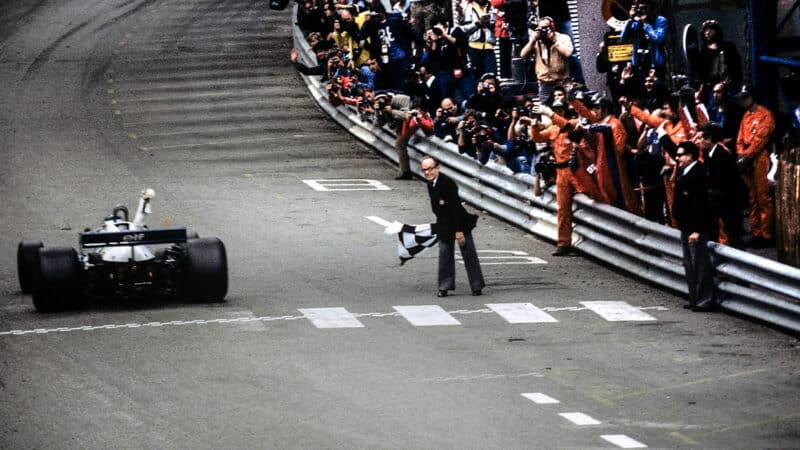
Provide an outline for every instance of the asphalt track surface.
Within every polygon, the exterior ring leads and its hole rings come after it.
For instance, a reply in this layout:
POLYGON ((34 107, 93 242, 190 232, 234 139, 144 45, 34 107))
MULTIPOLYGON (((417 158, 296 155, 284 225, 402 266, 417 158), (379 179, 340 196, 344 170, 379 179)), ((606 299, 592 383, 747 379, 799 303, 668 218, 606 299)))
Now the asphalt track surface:
POLYGON ((692 313, 682 308, 683 300, 580 257, 551 258, 552 246, 482 212, 475 236, 488 286, 483 297, 470 297, 460 265, 457 291, 448 298, 435 298, 435 251, 399 267, 392 237, 382 235, 382 221, 428 223, 432 218, 422 181, 393 181, 395 169, 332 122, 316 107, 288 60, 291 19, 289 12, 271 12, 264 1, 67 1, 1 1, 0 18, 0 276, 0 448, 431 448, 574 449, 641 448, 732 449, 800 448, 800 362, 797 338, 729 315, 692 313), (145 186, 157 190, 150 226, 181 225, 225 241, 229 259, 230 287, 226 302, 217 304, 154 301, 90 302, 78 310, 39 315, 18 288, 15 259, 18 241, 39 238, 47 245, 76 245, 79 230, 97 225, 116 203, 133 204, 145 186))

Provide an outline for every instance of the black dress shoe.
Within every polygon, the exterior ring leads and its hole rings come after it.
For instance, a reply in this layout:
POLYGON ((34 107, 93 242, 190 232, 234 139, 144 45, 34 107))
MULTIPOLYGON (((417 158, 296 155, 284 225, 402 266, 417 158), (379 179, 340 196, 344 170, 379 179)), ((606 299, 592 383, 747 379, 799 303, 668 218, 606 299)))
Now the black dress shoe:
POLYGON ((570 252, 570 247, 565 247, 560 246, 556 248, 556 249, 552 254, 552 256, 565 256, 569 254, 570 252))
POLYGON ((413 177, 412 173, 408 172, 405 172, 395 177, 395 180, 411 180, 413 177))
POLYGON ((437 294, 437 297, 447 297, 448 295, 448 294, 447 290, 439 290, 437 294))
POLYGON ((476 289, 478 290, 473 290, 471 294, 473 296, 481 296, 482 294, 482 290, 480 289, 476 289))

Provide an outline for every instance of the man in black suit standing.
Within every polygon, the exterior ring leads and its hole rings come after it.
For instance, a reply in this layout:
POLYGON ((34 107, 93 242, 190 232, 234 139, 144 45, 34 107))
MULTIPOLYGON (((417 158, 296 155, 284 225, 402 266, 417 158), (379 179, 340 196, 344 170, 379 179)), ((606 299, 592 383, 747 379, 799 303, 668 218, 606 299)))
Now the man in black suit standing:
POLYGON ((747 201, 747 188, 744 184, 736 164, 736 158, 722 142, 724 138, 723 129, 720 124, 713 122, 707 122, 695 134, 692 142, 696 144, 702 153, 704 163, 708 177, 708 185, 709 205, 712 217, 712 226, 710 239, 738 249, 743 249, 743 210, 747 201), (720 225, 720 220, 723 226, 721 234, 720 225))
POLYGON ((689 304, 684 307, 696 311, 713 310, 716 302, 715 288, 713 281, 713 269, 711 265, 707 247, 712 227, 712 219, 708 199, 708 181, 706 171, 702 162, 698 161, 699 149, 693 142, 685 141, 679 144, 676 151, 676 157, 679 169, 675 187, 675 194, 672 212, 679 225, 683 254, 683 261, 689 294, 689 304))
POLYGON ((428 183, 428 189, 432 209, 437 219, 436 230, 439 240, 438 297, 446 297, 449 290, 455 290, 455 273, 454 242, 458 243, 461 251, 473 296, 480 296, 485 285, 480 264, 471 233, 477 222, 477 216, 467 213, 462 204, 458 192, 458 188, 455 182, 447 176, 440 173, 439 163, 433 157, 425 156, 420 163, 423 174, 428 183))

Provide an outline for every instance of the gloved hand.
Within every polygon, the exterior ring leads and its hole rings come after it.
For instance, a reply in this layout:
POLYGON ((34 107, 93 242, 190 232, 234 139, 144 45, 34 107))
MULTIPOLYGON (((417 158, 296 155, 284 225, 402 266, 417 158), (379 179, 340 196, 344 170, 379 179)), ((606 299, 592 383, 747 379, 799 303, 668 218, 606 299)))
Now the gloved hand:
POLYGON ((532 111, 535 114, 540 114, 548 117, 552 117, 554 113, 552 109, 549 107, 545 105, 541 104, 538 104, 533 106, 532 111))
POLYGON ((155 192, 152 188, 148 188, 143 190, 141 194, 142 198, 147 200, 151 199, 155 196, 155 192))

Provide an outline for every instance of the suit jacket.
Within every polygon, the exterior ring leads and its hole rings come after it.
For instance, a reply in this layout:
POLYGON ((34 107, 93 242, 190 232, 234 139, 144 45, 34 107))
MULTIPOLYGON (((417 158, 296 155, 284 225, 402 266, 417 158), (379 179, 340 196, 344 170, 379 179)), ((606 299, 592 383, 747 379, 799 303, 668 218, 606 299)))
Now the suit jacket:
POLYGON ((694 232, 707 233, 712 229, 712 219, 709 206, 707 176, 704 164, 698 161, 688 174, 683 174, 684 169, 680 169, 675 185, 672 212, 679 225, 679 229, 686 234, 690 234, 694 232))
POLYGON ((437 223, 435 228, 436 232, 440 239, 453 240, 456 232, 469 232, 475 227, 477 220, 477 216, 467 213, 462 204, 458 192, 458 188, 455 182, 445 175, 440 173, 437 177, 435 187, 432 183, 428 183, 428 190, 430 198, 432 211, 436 215, 437 223))
POLYGON ((704 154, 704 162, 708 176, 708 187, 711 192, 724 195, 724 200, 733 206, 739 207, 744 205, 746 200, 747 194, 746 187, 743 182, 736 164, 736 157, 722 145, 716 144, 712 155, 710 151, 704 154))

